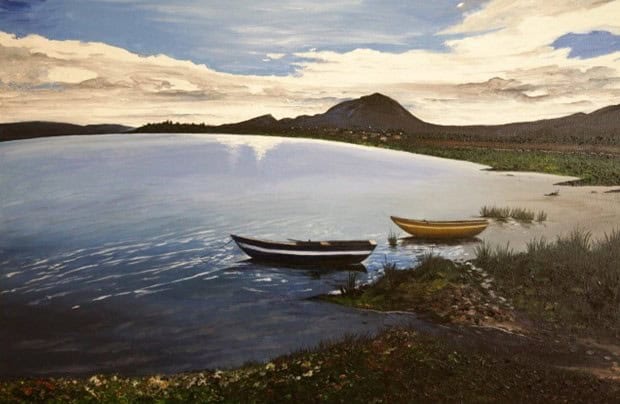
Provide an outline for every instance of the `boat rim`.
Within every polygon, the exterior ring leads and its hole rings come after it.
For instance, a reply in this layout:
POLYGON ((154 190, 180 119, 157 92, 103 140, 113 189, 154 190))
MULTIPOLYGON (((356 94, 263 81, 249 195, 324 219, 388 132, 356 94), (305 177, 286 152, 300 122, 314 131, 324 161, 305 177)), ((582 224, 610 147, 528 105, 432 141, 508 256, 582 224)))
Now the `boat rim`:
POLYGON ((350 244, 363 244, 371 246, 376 246, 377 242, 374 240, 315 240, 317 241, 310 240, 306 241, 302 240, 286 239, 289 241, 278 241, 267 239, 259 239, 250 237, 240 236, 231 233, 230 237, 235 241, 239 240, 243 242, 243 240, 251 242, 268 243, 288 246, 293 247, 302 245, 310 245, 314 244, 327 247, 330 246, 334 246, 350 244))
POLYGON ((438 220, 414 219, 404 218, 396 216, 390 216, 391 220, 395 222, 400 222, 409 224, 432 225, 488 225, 489 221, 486 219, 477 219, 455 220, 438 220))

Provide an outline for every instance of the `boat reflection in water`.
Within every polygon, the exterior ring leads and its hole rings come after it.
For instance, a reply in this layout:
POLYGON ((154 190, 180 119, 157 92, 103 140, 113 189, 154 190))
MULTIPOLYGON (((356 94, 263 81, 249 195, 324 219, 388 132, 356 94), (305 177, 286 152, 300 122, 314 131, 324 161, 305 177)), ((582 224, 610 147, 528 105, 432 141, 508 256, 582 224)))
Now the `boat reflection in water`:
POLYGON ((463 246, 482 242, 482 239, 477 237, 461 238, 450 238, 452 239, 444 238, 424 238, 418 237, 411 236, 407 237, 403 237, 398 239, 401 245, 414 245, 433 246, 437 245, 454 246, 463 246))
POLYGON ((244 267, 244 269, 253 270, 251 269, 262 270, 285 270, 289 273, 295 273, 303 275, 315 280, 327 277, 340 273, 368 274, 368 268, 362 263, 350 265, 315 265, 301 264, 297 265, 293 264, 286 264, 269 262, 250 258, 240 262, 244 267))

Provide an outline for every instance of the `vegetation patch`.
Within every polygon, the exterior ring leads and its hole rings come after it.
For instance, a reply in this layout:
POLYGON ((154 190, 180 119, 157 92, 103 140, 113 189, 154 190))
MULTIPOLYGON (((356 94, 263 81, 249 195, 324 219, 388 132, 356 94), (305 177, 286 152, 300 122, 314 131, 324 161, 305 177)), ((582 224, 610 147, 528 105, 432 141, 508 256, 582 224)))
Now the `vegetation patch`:
POLYGON ((532 318, 540 321, 544 325, 588 335, 594 334, 605 335, 620 339, 620 231, 615 231, 599 240, 593 241, 589 232, 575 231, 567 236, 559 237, 553 242, 538 238, 527 244, 527 251, 516 253, 507 246, 493 248, 486 244, 479 245, 475 263, 494 277, 498 291, 511 300, 517 309, 523 310, 532 318))
POLYGON ((390 247, 396 247, 398 243, 398 234, 390 230, 387 237, 388 243, 390 247))
POLYGON ((495 219, 499 221, 506 221, 510 218, 523 223, 530 223, 535 220, 538 222, 544 222, 547 218, 546 212, 542 211, 537 212, 523 208, 495 207, 497 206, 483 206, 480 210, 480 216, 482 217, 495 219))
POLYGON ((392 329, 374 338, 348 338, 339 343, 323 345, 318 350, 302 352, 282 357, 265 364, 252 364, 236 370, 195 372, 169 376, 156 376, 128 378, 98 375, 83 379, 57 378, 0 382, 0 401, 8 403, 17 402, 53 402, 74 403, 107 402, 257 402, 298 402, 302 403, 331 402, 389 403, 396 402, 614 402, 620 392, 619 384, 574 371, 558 369, 532 359, 506 358, 465 351, 405 329, 392 329))
POLYGON ((512 320, 510 303, 506 299, 499 296, 493 290, 493 280, 483 271, 469 263, 462 264, 431 255, 424 257, 420 265, 413 269, 398 270, 393 263, 384 265, 384 275, 375 283, 345 290, 339 295, 322 296, 323 300, 354 307, 387 311, 401 310, 427 314, 438 320, 472 324, 482 324, 488 322, 503 322, 512 320))

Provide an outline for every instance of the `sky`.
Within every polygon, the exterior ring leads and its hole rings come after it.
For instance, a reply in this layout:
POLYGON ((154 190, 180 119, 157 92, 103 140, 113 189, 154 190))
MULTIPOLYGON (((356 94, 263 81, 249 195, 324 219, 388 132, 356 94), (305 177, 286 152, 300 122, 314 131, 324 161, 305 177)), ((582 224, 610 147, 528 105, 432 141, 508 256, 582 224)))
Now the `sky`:
POLYGON ((391 96, 424 121, 445 124, 489 124, 557 117, 620 103, 620 0, 556 0, 545 2, 530 0, 409 0, 336 0, 329 2, 302 0, 211 1, 207 0, 0 0, 0 121, 49 120, 82 123, 120 123, 134 125, 165 120, 216 124, 242 120, 269 113, 278 118, 323 112, 337 102, 376 92, 391 96))

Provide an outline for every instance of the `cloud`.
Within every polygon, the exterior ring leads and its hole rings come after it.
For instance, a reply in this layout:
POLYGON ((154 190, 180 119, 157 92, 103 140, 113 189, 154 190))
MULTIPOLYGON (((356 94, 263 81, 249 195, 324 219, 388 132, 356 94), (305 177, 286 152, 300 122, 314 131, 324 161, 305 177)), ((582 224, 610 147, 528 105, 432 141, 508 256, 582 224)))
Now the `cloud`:
MULTIPOLYGON (((262 76, 223 73, 205 65, 161 55, 141 56, 121 48, 95 42, 57 41, 34 35, 20 37, 0 32, 0 121, 46 119, 79 122, 116 122, 137 125, 150 121, 171 120, 217 123, 236 121, 267 113, 280 117, 322 112, 338 101, 378 91, 394 97, 423 120, 447 124, 497 123, 554 117, 594 109, 618 102, 620 98, 620 52, 614 51, 584 59, 570 57, 570 48, 553 48, 554 41, 570 32, 589 32, 602 29, 611 33, 620 32, 620 2, 592 1, 569 1, 544 3, 537 7, 525 7, 531 3, 494 0, 481 6, 479 2, 464 2, 465 18, 444 32, 457 36, 445 41, 445 50, 417 49, 396 53, 366 48, 345 51, 312 49, 304 52, 256 52, 257 58, 293 63, 295 71, 287 76, 262 76)), ((261 37, 263 28, 248 25, 244 29, 261 37)), ((292 29, 281 33, 282 38, 295 33, 292 29)), ((217 8, 204 13, 219 13, 217 8)))
POLYGON ((269 53, 266 55, 269 59, 274 60, 278 60, 283 58, 283 57, 287 55, 284 53, 269 53))
MULTIPOLYGON (((442 31, 445 34, 462 34, 517 27, 525 21, 532 18, 552 17, 584 12, 598 8, 602 5, 612 3, 616 0, 563 0, 542 2, 537 0, 522 0, 518 1, 508 0, 492 0, 483 7, 466 15, 462 22, 442 31)), ((597 21, 583 21, 589 25, 597 21)))
POLYGON ((37 119, 66 120, 79 123, 113 121, 141 124, 155 116, 159 119, 182 117, 193 120, 220 122, 234 120, 248 113, 266 113, 268 108, 283 110, 265 95, 264 89, 272 86, 270 78, 247 76, 240 77, 215 71, 205 66, 186 61, 175 60, 163 55, 144 57, 102 43, 86 43, 75 41, 55 41, 33 35, 22 38, 0 32, 0 76, 2 83, 0 90, 0 121, 9 121, 37 119))

